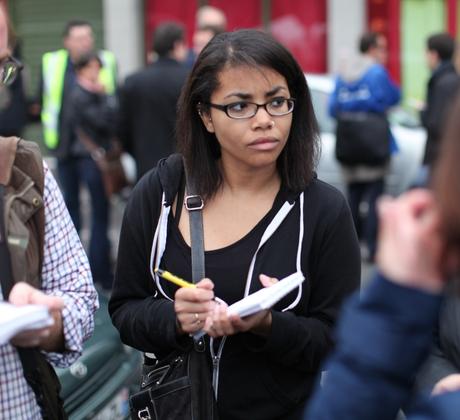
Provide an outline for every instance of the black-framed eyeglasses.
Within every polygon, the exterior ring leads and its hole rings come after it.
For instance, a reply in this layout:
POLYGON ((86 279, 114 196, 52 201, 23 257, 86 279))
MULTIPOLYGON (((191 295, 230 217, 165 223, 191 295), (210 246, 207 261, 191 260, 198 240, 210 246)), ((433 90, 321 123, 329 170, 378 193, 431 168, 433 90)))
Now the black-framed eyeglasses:
POLYGON ((0 60, 0 83, 7 86, 12 84, 16 79, 18 75, 23 68, 23 64, 18 60, 11 56, 8 56, 0 60))
POLYGON ((263 107, 270 116, 281 116, 286 115, 292 112, 294 108, 295 100, 294 98, 276 97, 263 104, 259 104, 246 101, 239 101, 224 105, 209 103, 206 105, 225 112, 228 117, 234 119, 248 119, 254 117, 257 113, 260 107, 263 107))

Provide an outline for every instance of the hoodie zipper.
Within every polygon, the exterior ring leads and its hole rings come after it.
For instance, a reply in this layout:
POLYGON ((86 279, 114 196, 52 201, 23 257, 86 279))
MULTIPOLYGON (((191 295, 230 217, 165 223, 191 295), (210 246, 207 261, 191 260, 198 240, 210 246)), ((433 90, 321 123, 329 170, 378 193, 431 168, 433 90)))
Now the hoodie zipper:
POLYGON ((218 347, 217 354, 215 353, 214 346, 214 340, 211 336, 210 341, 210 351, 212 362, 213 371, 212 372, 212 384, 216 401, 217 401, 218 392, 219 372, 219 368, 221 356, 225 342, 227 337, 225 335, 221 340, 218 347))

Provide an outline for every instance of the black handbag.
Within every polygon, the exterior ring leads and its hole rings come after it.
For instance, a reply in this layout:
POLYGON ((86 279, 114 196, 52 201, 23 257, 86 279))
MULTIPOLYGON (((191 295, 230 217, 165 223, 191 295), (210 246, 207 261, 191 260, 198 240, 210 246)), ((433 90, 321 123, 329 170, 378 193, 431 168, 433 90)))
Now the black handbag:
POLYGON ((344 165, 353 166, 357 165, 376 166, 381 166, 387 163, 390 157, 390 146, 391 136, 389 123, 385 114, 362 112, 350 112, 348 113, 342 113, 337 117, 335 154, 338 161, 344 165))
MULTIPOLYGON (((218 420, 217 406, 211 379, 211 361, 206 349, 206 338, 202 337, 197 340, 191 339, 187 349, 174 351, 165 358, 156 361, 152 366, 144 365, 144 373, 140 391, 129 398, 132 420, 218 420)), ((186 175, 188 194, 185 198, 185 204, 189 212, 192 256, 192 276, 193 282, 197 282, 204 277, 204 255, 202 213, 203 202, 200 196, 193 194, 194 188, 189 179, 186 175)))

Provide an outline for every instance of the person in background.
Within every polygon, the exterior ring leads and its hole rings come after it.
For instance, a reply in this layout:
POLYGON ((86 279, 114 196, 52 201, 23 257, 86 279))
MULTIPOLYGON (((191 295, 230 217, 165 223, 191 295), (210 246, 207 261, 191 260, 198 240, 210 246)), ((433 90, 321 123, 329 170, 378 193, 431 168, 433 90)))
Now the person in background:
MULTIPOLYGON (((8 86, 0 86, 0 136, 16 136, 21 137, 23 131, 27 122, 27 102, 25 92, 25 83, 22 71, 18 75, 12 84, 8 86)), ((13 52, 12 57, 20 60, 20 47, 18 42, 14 45, 9 45, 13 52)))
POLYGON ((332 346, 331 330, 343 298, 360 286, 359 248, 347 202, 337 190, 317 179, 314 174, 318 150, 319 134, 308 87, 302 70, 289 52, 268 34, 253 29, 219 34, 211 40, 199 55, 181 95, 176 133, 180 154, 164 159, 137 184, 126 207, 121 231, 115 282, 109 305, 111 317, 124 343, 162 358, 190 343, 192 334, 204 328, 207 349, 215 351, 213 377, 220 420, 299 420, 322 360, 332 346), (184 176, 181 156, 194 179, 197 192, 204 202, 203 214, 206 279, 201 280, 195 288, 178 288, 160 278, 153 270, 158 266, 187 279, 192 279, 188 208, 184 206, 184 176), (227 317, 226 305, 217 305, 212 297, 217 296, 230 304, 294 272, 302 272, 307 280, 272 308, 241 319, 237 316, 227 317))
POLYGON ((430 79, 428 80, 426 102, 425 108, 421 112, 421 120, 423 125, 427 131, 427 138, 422 168, 419 177, 418 184, 422 185, 428 182, 431 169, 437 157, 440 141, 445 123, 445 116, 452 101, 460 85, 460 79, 454 66, 453 59, 456 48, 456 43, 452 36, 447 33, 438 33, 430 36, 426 42, 426 60, 431 73, 430 79))
POLYGON ((214 36, 227 30, 227 20, 223 11, 213 6, 205 5, 197 9, 196 16, 195 29, 192 41, 193 47, 189 49, 186 61, 186 66, 191 68, 195 62, 196 58, 204 47, 214 36))
MULTIPOLYGON (((41 290, 31 284, 13 279, 16 283, 11 290, 7 301, 14 305, 39 304, 48 308, 54 320, 54 325, 38 330, 28 330, 14 336, 10 342, 0 346, 0 412, 2 418, 39 420, 44 417, 40 403, 26 379, 18 348, 36 348, 56 367, 67 367, 76 361, 81 354, 83 343, 92 334, 94 327, 94 313, 98 306, 97 294, 92 282, 90 268, 80 240, 71 220, 56 182, 49 168, 44 163, 44 185, 42 210, 44 215, 43 238, 39 238, 38 220, 33 217, 35 230, 28 231, 30 243, 44 243, 43 250, 29 248, 39 254, 43 254, 41 261, 41 270, 35 271, 31 263, 34 257, 29 254, 23 262, 32 278, 41 278, 41 290)), ((8 44, 8 16, 4 7, 0 5, 0 71, 2 83, 11 83, 20 70, 20 64, 9 55, 8 44), (5 79, 5 74, 11 75, 5 79)), ((43 383, 41 378, 35 376, 33 380, 41 386, 45 385, 41 392, 53 393, 55 388, 48 388, 49 382, 43 383)), ((6 189, 13 187, 10 180, 6 180, 6 189)), ((0 149, 7 139, 0 137, 0 149)), ((3 184, 0 193, 3 206, 3 184)), ((6 273, 5 265, 2 265, 2 275, 6 273)), ((0 238, 0 245, 4 246, 4 238, 0 238)), ((29 168, 22 168, 27 176, 29 168)), ((3 291, 0 295, 0 300, 4 300, 3 291)), ((0 152, 0 161, 4 158, 0 152)))
POLYGON ((79 181, 88 188, 91 201, 91 232, 89 246, 89 259, 94 281, 106 290, 111 290, 113 278, 110 254, 110 242, 108 236, 110 201, 105 192, 101 172, 94 159, 95 150, 103 150, 106 154, 112 148, 116 129, 117 102, 114 95, 107 95, 105 87, 99 80, 99 75, 103 65, 97 52, 87 52, 75 61, 74 67, 78 83, 71 93, 69 105, 70 125, 75 134, 75 139, 70 148, 70 152, 74 161, 79 181))
MULTIPOLYGON (((78 161, 72 154, 72 146, 75 142, 76 134, 72 128, 72 117, 69 108, 71 94, 77 83, 74 63, 84 54, 94 50, 94 39, 93 30, 89 22, 82 20, 67 21, 63 34, 63 49, 43 54, 42 62, 42 71, 40 87, 41 113, 45 145, 57 159, 59 180, 64 194, 64 198, 77 231, 81 230, 81 224, 79 200, 79 190, 81 182, 78 167, 78 161)), ((114 55, 108 51, 102 50, 98 53, 103 64, 100 74, 100 82, 104 87, 107 94, 114 94, 116 87, 116 63, 114 55)))
MULTIPOLYGON (((331 95, 329 103, 329 112, 333 118, 338 118, 343 113, 356 113, 371 112, 383 114, 392 106, 397 104, 400 99, 400 90, 391 80, 384 66, 387 59, 387 40, 383 35, 373 32, 365 34, 360 38, 359 45, 360 56, 353 60, 347 62, 344 69, 337 79, 334 91, 331 95)), ((347 194, 358 236, 363 238, 367 247, 366 259, 373 261, 375 255, 377 228, 376 200, 383 193, 385 176, 388 170, 388 162, 381 165, 372 166, 360 165, 341 165, 344 179, 347 185, 347 194), (367 208, 365 219, 362 219, 362 211, 363 203, 367 208)))
MULTIPOLYGON (((438 156, 442 137, 446 123, 446 118, 460 85, 460 80, 453 63, 453 59, 456 49, 456 42, 447 32, 430 35, 426 43, 427 48, 426 55, 428 66, 432 72, 427 87, 427 97, 425 109, 421 112, 422 122, 427 130, 427 140, 423 164, 418 182, 422 185, 426 185, 438 156)), ((428 392, 437 391, 460 376, 460 295, 458 291, 460 284, 452 282, 449 286, 449 296, 443 306, 439 322, 436 329, 435 340, 430 356, 417 376, 417 388, 428 392)))
POLYGON ((137 167, 137 178, 141 178, 146 172, 156 165, 160 159, 169 155, 175 150, 174 127, 176 120, 176 109, 179 96, 189 70, 183 64, 186 54, 185 33, 182 25, 172 22, 167 22, 159 25, 153 35, 153 50, 158 58, 146 68, 128 77, 120 90, 120 108, 119 137, 126 151, 134 157, 137 167))
MULTIPOLYGON (((460 158, 460 143, 457 136, 460 131, 460 97, 457 97, 448 122, 432 180, 432 190, 414 189, 396 199, 386 198, 379 203, 380 229, 377 263, 379 271, 370 285, 364 291, 360 301, 357 295, 347 304, 336 333, 338 342, 336 349, 325 366, 329 374, 322 388, 318 382, 316 391, 304 418, 314 420, 353 419, 393 420, 399 408, 404 407, 408 420, 458 420, 460 409, 460 375, 451 376, 438 383, 431 398, 428 394, 413 395, 414 378, 428 355, 432 345, 433 331, 438 325, 441 306, 445 300, 445 292, 458 292, 460 268, 460 176, 458 162, 460 158)), ((459 333, 458 322, 450 323, 452 338, 459 333)))

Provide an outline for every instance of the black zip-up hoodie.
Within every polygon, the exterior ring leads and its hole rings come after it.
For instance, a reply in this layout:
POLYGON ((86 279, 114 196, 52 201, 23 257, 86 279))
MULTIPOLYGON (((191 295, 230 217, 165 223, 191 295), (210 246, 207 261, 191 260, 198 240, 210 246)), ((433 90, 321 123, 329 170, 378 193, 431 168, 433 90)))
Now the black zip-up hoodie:
MULTIPOLYGON (((314 178, 302 194, 286 194, 287 199, 277 214, 284 212, 281 222, 254 256, 254 269, 248 273, 248 290, 259 289, 258 274, 264 273, 281 278, 298 270, 302 271, 306 279, 300 288, 292 292, 272 309, 272 327, 268 337, 262 338, 250 333, 242 333, 227 337, 221 350, 217 375, 219 420, 276 420, 301 419, 306 400, 311 393, 323 359, 334 344, 331 332, 344 297, 360 286, 360 260, 358 242, 346 200, 336 189, 314 178)), ((126 208, 121 232, 115 281, 109 305, 110 314, 123 342, 142 351, 155 353, 161 359, 173 350, 183 348, 190 338, 176 336, 174 306, 162 281, 152 274, 161 258, 165 243, 169 208, 179 188, 183 165, 177 155, 173 155, 143 177, 134 190, 126 208)))

